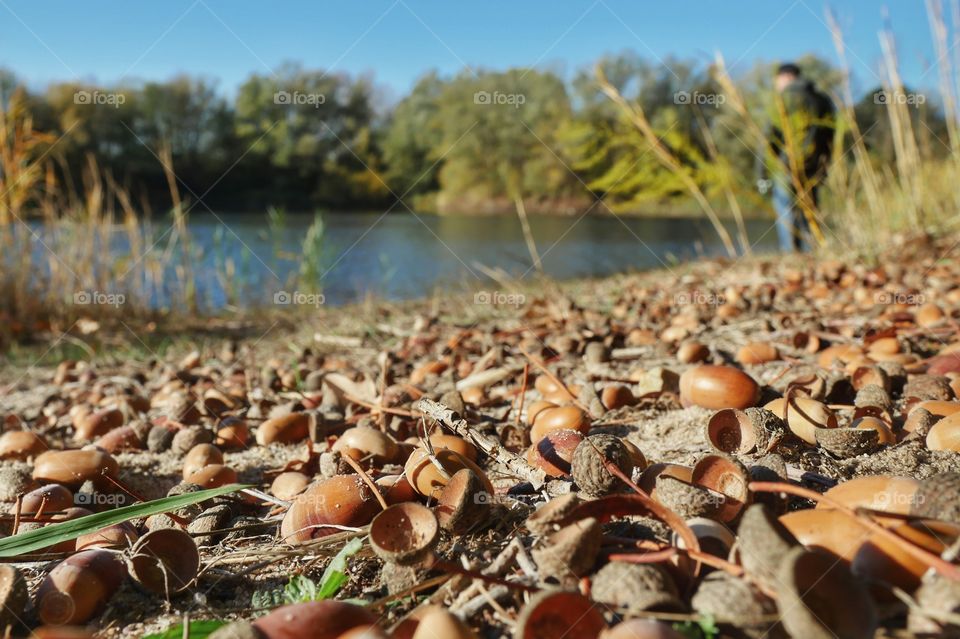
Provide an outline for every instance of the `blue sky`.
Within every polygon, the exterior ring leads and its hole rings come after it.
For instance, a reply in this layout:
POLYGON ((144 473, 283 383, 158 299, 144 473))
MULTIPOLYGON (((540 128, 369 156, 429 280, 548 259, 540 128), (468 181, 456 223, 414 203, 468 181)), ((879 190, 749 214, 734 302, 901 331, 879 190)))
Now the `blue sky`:
MULTIPOLYGON (((708 59, 718 50, 738 71, 747 69, 755 59, 788 59, 810 51, 836 59, 822 4, 816 0, 486 0, 482 2, 451 0, 369 0, 258 2, 243 0, 166 0, 159 2, 0 0, 0 65, 14 70, 34 88, 59 80, 83 79, 109 84, 122 79, 165 79, 182 72, 218 79, 223 92, 230 94, 251 71, 266 72, 291 59, 308 67, 372 73, 394 99, 406 92, 420 75, 432 68, 451 74, 467 65, 495 69, 532 65, 552 68, 567 76, 606 53, 632 48, 653 59, 672 56, 708 59)), ((905 81, 919 89, 936 86, 936 70, 926 72, 935 59, 923 0, 891 0, 887 6, 897 41, 905 81)), ((859 90, 874 86, 881 53, 877 35, 883 26, 882 3, 865 0, 840 0, 830 3, 847 34, 850 57, 859 90)))

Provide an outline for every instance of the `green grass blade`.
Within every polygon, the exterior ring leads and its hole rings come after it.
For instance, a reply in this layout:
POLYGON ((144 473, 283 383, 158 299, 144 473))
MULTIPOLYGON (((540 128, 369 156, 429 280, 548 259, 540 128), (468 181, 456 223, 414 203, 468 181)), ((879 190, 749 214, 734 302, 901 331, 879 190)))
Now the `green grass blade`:
POLYGON ((13 557, 42 549, 61 542, 70 540, 110 525, 121 523, 129 520, 167 512, 246 488, 251 486, 238 484, 232 484, 217 488, 163 498, 81 517, 73 520, 47 525, 39 529, 0 539, 0 558, 13 557))

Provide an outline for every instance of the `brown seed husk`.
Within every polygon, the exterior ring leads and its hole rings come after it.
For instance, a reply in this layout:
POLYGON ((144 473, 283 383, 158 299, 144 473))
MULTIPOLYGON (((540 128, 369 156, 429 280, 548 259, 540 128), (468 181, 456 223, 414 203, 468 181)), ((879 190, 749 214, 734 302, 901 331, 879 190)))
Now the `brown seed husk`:
POLYGON ((879 435, 875 430, 851 428, 818 428, 815 432, 816 441, 821 448, 840 458, 848 458, 875 452, 879 447, 879 435))
POLYGON ((614 464, 629 477, 633 469, 633 462, 628 450, 619 438, 609 435, 599 434, 589 436, 580 443, 575 450, 571 463, 572 476, 582 492, 590 497, 598 497, 617 492, 623 485, 620 479, 611 474, 604 465, 604 459, 614 464))
POLYGON ((751 639, 761 639, 767 637, 775 639, 786 637, 784 631, 776 620, 776 603, 746 581, 721 571, 717 571, 708 575, 702 582, 691 600, 691 607, 701 614, 711 615, 717 622, 723 631, 733 637, 747 637, 751 639))
POLYGON ((625 609, 632 613, 647 611, 672 612, 683 612, 686 608, 679 596, 675 583, 663 569, 653 564, 635 564, 623 562, 610 562, 598 571, 591 580, 590 595, 594 600, 625 609))
POLYGON ((602 541, 602 532, 599 522, 593 518, 586 518, 566 526, 547 538, 545 547, 532 550, 532 555, 542 579, 553 577, 561 582, 586 575, 592 568, 598 555, 602 541))

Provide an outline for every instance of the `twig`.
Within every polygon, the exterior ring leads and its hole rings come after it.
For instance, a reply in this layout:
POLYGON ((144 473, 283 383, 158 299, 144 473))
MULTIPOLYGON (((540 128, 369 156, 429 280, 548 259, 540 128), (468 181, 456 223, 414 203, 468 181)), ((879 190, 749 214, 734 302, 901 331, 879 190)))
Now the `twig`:
POLYGON ((499 442, 478 432, 452 410, 441 403, 426 398, 422 398, 413 404, 413 408, 420 411, 424 414, 461 437, 473 443, 493 460, 508 469, 510 473, 531 483, 537 489, 547 481, 544 471, 532 467, 521 457, 503 448, 499 442))

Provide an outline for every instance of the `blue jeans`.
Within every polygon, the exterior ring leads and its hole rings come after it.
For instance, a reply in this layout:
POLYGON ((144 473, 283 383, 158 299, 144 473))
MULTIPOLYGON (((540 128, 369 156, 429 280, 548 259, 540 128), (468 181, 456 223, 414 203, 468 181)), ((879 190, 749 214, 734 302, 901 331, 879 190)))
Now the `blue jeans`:
MULTIPOLYGON (((807 251, 810 247, 810 230, 808 221, 796 197, 792 188, 781 179, 775 179, 772 191, 772 200, 776 215, 776 223, 780 249, 782 252, 807 251)), ((816 187, 811 190, 810 197, 815 207, 817 199, 816 187)))

